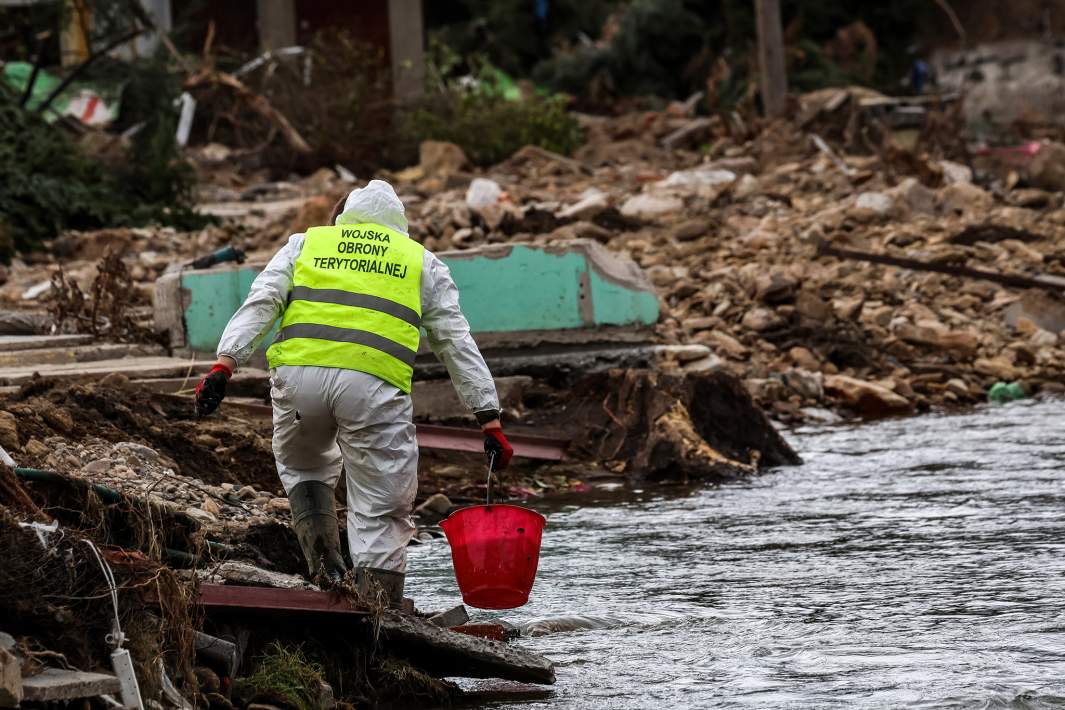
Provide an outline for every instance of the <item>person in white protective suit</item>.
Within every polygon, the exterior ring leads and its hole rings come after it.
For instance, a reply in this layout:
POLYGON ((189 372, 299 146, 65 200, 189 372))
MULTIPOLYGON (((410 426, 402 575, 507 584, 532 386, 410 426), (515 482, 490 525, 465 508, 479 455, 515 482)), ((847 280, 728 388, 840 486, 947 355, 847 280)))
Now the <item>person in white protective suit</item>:
POLYGON ((273 452, 312 579, 338 582, 348 570, 340 550, 334 491, 342 470, 346 473, 348 542, 358 589, 384 590, 391 603, 401 602, 407 545, 415 529, 410 517, 416 492, 418 453, 409 392, 420 328, 425 330, 430 348, 446 366, 462 404, 475 414, 485 434, 485 450, 497 471, 504 469, 514 453, 502 432, 495 384, 459 307, 459 294, 446 265, 410 237, 402 203, 389 183, 374 179, 366 187, 353 190, 334 211, 333 224, 292 235, 253 282, 248 298, 230 320, 217 348, 217 363, 196 389, 198 410, 202 417, 214 411, 223 400, 227 380, 261 345, 279 318, 280 331, 268 351, 273 409, 273 452))

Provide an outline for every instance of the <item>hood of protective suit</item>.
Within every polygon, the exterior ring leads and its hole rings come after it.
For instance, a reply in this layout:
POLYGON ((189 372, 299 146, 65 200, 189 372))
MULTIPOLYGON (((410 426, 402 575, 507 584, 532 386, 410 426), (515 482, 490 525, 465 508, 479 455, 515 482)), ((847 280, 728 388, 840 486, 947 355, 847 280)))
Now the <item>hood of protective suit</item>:
POLYGON ((343 210, 336 220, 336 225, 345 224, 376 223, 408 235, 408 225, 404 207, 392 186, 387 182, 375 179, 369 182, 365 187, 352 190, 345 202, 343 210))

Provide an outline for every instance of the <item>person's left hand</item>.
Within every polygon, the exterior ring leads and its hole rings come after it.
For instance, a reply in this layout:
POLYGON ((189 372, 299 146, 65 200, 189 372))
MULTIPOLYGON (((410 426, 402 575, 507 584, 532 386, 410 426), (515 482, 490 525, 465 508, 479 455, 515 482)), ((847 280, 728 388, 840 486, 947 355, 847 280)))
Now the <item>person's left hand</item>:
POLYGON ((513 448, 503 433, 502 426, 497 423, 487 425, 482 429, 485 435, 484 446, 485 452, 492 464, 492 471, 501 472, 507 467, 514 453, 513 448))

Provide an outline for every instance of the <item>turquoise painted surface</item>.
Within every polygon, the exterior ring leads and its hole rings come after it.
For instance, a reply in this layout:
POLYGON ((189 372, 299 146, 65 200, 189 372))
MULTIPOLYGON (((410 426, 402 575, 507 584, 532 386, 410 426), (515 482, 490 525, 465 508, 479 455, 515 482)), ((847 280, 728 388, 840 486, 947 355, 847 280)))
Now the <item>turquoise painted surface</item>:
MULTIPOLYGON (((445 259, 459 288, 461 304, 474 332, 508 332, 567 329, 605 325, 653 324, 659 317, 657 298, 652 293, 634 290, 607 280, 589 266, 586 257, 578 251, 555 253, 518 245, 504 258, 492 258, 482 255, 445 259), (590 299, 591 307, 582 307, 584 299, 590 299)), ((185 314, 188 347, 213 352, 229 319, 243 301, 258 270, 245 266, 239 269, 187 273, 182 278, 182 286, 191 296, 185 314)))

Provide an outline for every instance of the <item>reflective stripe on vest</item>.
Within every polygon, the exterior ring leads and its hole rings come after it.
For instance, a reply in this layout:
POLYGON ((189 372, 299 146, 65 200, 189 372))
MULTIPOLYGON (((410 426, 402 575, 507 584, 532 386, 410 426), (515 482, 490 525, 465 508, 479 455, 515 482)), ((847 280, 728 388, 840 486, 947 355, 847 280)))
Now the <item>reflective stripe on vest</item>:
POLYGON ((418 347, 421 316, 420 294, 423 247, 405 235, 374 223, 313 228, 307 231, 303 246, 295 264, 292 289, 277 338, 266 353, 270 366, 289 365, 309 365, 358 370, 377 376, 405 392, 410 393, 414 361, 418 347))

